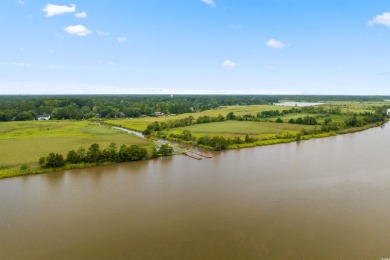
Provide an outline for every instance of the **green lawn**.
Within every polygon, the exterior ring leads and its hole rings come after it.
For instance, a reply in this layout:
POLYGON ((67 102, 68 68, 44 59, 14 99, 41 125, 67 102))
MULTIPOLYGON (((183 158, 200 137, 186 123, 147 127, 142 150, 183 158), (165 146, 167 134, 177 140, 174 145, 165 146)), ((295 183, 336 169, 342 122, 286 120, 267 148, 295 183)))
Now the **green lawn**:
POLYGON ((65 156, 68 151, 73 149, 77 149, 81 146, 87 148, 94 143, 98 143, 103 148, 107 147, 111 142, 115 142, 118 146, 122 144, 130 145, 135 144, 142 146, 150 145, 150 141, 106 126, 100 126, 95 123, 84 121, 26 121, 24 122, 4 122, 0 123, 0 170, 12 166, 19 166, 23 164, 31 165, 35 165, 40 157, 47 156, 50 152, 61 153, 65 156))
POLYGON ((198 136, 208 135, 212 136, 239 137, 243 137, 247 134, 254 136, 261 139, 278 134, 284 132, 291 132, 295 134, 299 132, 303 129, 313 129, 314 126, 299 125, 283 123, 263 122, 241 121, 225 121, 223 122, 219 122, 204 124, 199 124, 186 127, 178 128, 170 130, 170 133, 180 134, 184 130, 189 130, 193 135, 198 136))

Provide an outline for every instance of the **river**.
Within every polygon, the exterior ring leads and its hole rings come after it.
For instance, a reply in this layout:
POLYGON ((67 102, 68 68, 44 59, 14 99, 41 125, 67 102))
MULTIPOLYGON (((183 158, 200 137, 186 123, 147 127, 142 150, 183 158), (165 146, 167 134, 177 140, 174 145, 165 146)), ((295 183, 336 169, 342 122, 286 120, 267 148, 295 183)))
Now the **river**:
POLYGON ((100 167, 0 180, 0 259, 378 259, 390 257, 390 125, 357 133, 293 143, 213 153, 214 158, 197 161, 184 156, 179 156, 100 167))

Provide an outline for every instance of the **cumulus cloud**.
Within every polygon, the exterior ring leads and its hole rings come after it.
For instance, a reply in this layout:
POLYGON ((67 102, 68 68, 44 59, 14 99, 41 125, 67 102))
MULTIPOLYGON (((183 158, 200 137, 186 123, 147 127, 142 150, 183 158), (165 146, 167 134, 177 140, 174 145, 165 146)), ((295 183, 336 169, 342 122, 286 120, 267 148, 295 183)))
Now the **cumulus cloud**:
POLYGON ((101 31, 97 30, 96 33, 101 36, 107 36, 111 33, 107 32, 101 31))
POLYGON ((212 7, 215 7, 216 6, 215 1, 216 0, 201 0, 202 2, 212 7))
POLYGON ((127 38, 125 37, 117 37, 117 40, 119 43, 123 43, 127 41, 127 38))
POLYGON ((233 68, 237 66, 237 64, 228 59, 229 60, 224 61, 221 65, 224 67, 231 68, 233 68))
POLYGON ((67 13, 71 13, 76 11, 76 5, 72 4, 68 5, 70 6, 62 5, 47 4, 44 9, 41 10, 44 12, 45 12, 47 17, 56 16, 54 15, 59 15, 67 13))
POLYGON ((79 25, 69 26, 64 28, 64 32, 65 31, 70 34, 72 34, 78 36, 86 36, 92 33, 88 28, 80 24, 79 25))
POLYGON ((288 45, 280 41, 273 39, 269 39, 266 43, 266 44, 268 47, 281 49, 287 47, 288 45))
POLYGON ((87 13, 85 12, 78 12, 80 13, 76 13, 75 16, 77 18, 81 19, 87 17, 87 13))
POLYGON ((376 16, 371 20, 368 23, 369 26, 372 26, 376 24, 383 25, 389 27, 390 27, 390 12, 386 12, 384 13, 376 16))

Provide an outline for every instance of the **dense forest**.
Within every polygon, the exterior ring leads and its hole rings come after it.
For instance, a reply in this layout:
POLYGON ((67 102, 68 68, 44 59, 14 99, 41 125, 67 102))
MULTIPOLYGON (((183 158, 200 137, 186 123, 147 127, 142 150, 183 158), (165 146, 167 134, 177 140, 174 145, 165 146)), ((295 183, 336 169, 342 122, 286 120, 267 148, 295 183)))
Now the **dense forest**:
POLYGON ((197 111, 212 109, 222 106, 239 105, 253 105, 274 103, 280 100, 291 100, 312 102, 321 101, 381 101, 390 99, 390 96, 301 96, 279 95, 168 95, 80 95, 62 96, 58 95, 56 96, 0 96, 0 121, 21 121, 37 119, 38 115, 50 115, 52 119, 85 119, 97 117, 107 118, 124 117, 140 117, 146 115, 152 115, 156 112, 160 112, 166 114, 179 114, 197 111))

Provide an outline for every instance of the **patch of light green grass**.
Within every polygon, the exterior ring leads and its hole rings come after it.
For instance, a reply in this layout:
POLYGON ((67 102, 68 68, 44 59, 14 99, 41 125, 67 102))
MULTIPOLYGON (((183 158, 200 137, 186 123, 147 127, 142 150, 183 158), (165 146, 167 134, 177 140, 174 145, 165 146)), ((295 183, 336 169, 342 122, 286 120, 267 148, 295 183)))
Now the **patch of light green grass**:
POLYGON ((92 143, 98 143, 102 148, 106 148, 111 142, 115 142, 118 146, 123 144, 130 145, 135 144, 141 146, 146 146, 150 144, 150 141, 128 133, 108 127, 98 125, 82 121, 65 121, 57 122, 53 121, 45 122, 40 122, 29 121, 25 122, 10 122, 0 123, 0 132, 5 133, 0 136, 0 167, 12 166, 24 164, 29 164, 37 162, 40 157, 46 156, 51 152, 60 153, 65 156, 68 151, 73 149, 77 149, 81 146, 87 149, 92 143))
POLYGON ((213 136, 221 135, 227 137, 242 137, 246 135, 246 134, 259 137, 260 138, 265 138, 284 132, 299 133, 303 128, 308 129, 313 129, 315 126, 310 126, 290 124, 284 123, 262 122, 242 121, 225 121, 223 122, 219 122, 204 124, 199 124, 170 130, 170 133, 180 134, 184 130, 188 130, 196 136, 208 135, 213 136))

